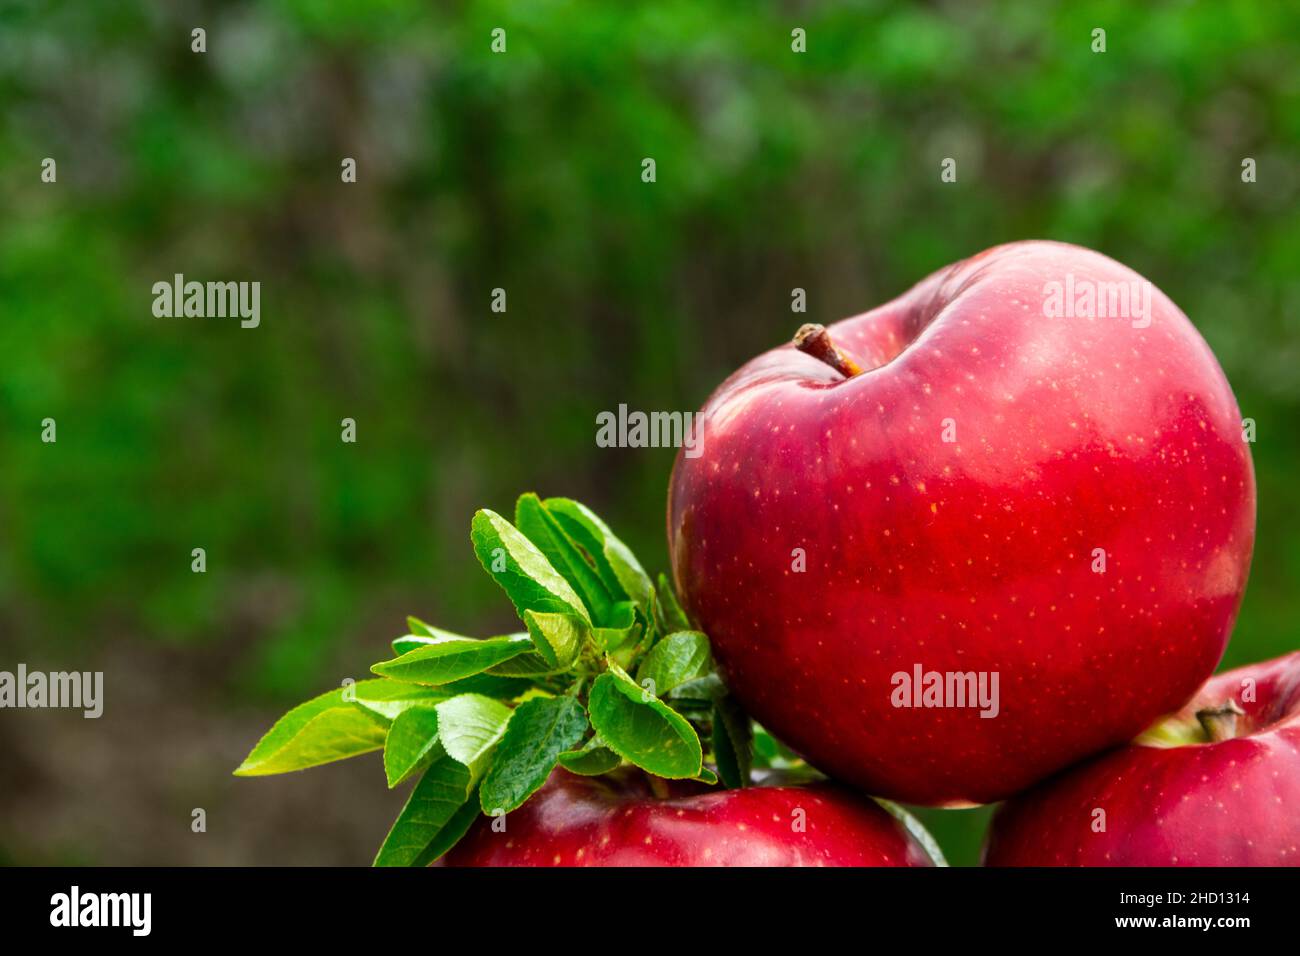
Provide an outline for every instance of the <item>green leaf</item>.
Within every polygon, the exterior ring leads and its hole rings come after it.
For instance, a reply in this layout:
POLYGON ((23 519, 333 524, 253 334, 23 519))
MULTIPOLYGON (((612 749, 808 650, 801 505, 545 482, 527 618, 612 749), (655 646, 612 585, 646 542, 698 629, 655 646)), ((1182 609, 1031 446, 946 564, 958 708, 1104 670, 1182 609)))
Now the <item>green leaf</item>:
POLYGON ((893 802, 880 798, 872 798, 888 812, 896 818, 923 847, 937 867, 945 867, 949 866, 940 846, 933 836, 920 821, 903 807, 893 802))
POLYGON ((415 866, 425 866, 431 864, 457 844, 481 814, 476 788, 471 791, 465 802, 439 830, 433 840, 418 857, 415 866))
POLYGON ((501 738, 511 717, 511 709, 498 701, 476 694, 463 694, 434 705, 437 712, 439 740, 447 755, 469 768, 477 781, 485 769, 493 749, 501 738))
POLYGON ((559 763, 566 769, 574 773, 587 776, 598 776, 612 771, 622 763, 622 758, 606 746, 599 734, 594 734, 580 750, 563 752, 558 757, 559 763))
POLYGON ((552 565, 573 587, 582 598, 591 615, 592 621, 602 622, 607 619, 613 598, 593 566, 568 537, 556 519, 545 509, 537 495, 530 493, 520 496, 516 505, 515 522, 518 530, 536 546, 552 565))
POLYGON ((673 688, 667 695, 672 700, 714 701, 727 695, 727 690, 720 677, 715 673, 709 673, 702 676, 682 683, 673 688))
POLYGON ((641 659, 661 634, 654 625, 652 613, 643 612, 640 608, 635 608, 636 623, 622 642, 606 653, 607 657, 624 669, 628 669, 641 659))
POLYGON ((446 639, 469 640, 477 640, 472 637, 458 634, 435 627, 412 616, 408 616, 407 620, 409 633, 392 641, 393 651, 399 656, 417 648, 436 643, 446 639))
POLYGON ((511 710, 497 701, 474 694, 463 694, 436 704, 438 740, 434 748, 431 762, 396 820, 375 861, 375 866, 425 866, 453 846, 471 824, 478 809, 476 801, 471 812, 464 808, 479 782, 510 719, 511 710))
POLYGON ((390 643, 394 653, 399 656, 423 646, 433 643, 431 640, 413 635, 405 635, 395 639, 390 643))
POLYGON ((358 689, 379 681, 364 681, 330 691, 292 709, 273 725, 234 772, 237 776, 258 776, 294 771, 373 751, 383 746, 385 731, 384 723, 345 698, 358 689))
POLYGON ((436 702, 461 693, 477 693, 490 697, 507 700, 521 696, 534 686, 531 680, 481 673, 439 685, 426 685, 388 679, 372 682, 379 686, 374 691, 358 692, 357 703, 387 720, 391 720, 398 712, 412 706, 436 702))
POLYGON ((390 726, 385 743, 383 758, 389 788, 394 787, 432 760, 435 748, 438 743, 438 722, 437 711, 432 707, 413 707, 398 714, 390 726))
POLYGON ((689 619, 680 605, 674 590, 666 575, 661 572, 658 577, 657 593, 662 617, 667 631, 687 631, 692 629, 689 619))
POLYGON ((588 623, 580 618, 567 614, 542 613, 525 610, 523 617, 531 638, 538 652, 553 670, 568 670, 576 660, 589 635, 588 623))
POLYGON ((438 745, 432 762, 413 790, 376 856, 374 866, 425 866, 457 841, 477 813, 477 804, 467 823, 463 810, 475 788, 476 778, 470 769, 443 753, 438 745), (454 839, 447 838, 459 827, 454 839))
POLYGON ((477 640, 456 635, 445 634, 424 645, 391 660, 375 664, 371 669, 375 673, 398 680, 429 685, 439 685, 482 672, 504 661, 529 651, 532 647, 532 640, 526 635, 511 635, 477 640))
POLYGON ((766 768, 787 770, 806 766, 800 757, 760 726, 756 724, 752 724, 754 766, 766 768))
POLYGON ((699 775, 693 779, 711 786, 716 785, 719 780, 719 776, 707 767, 703 767, 699 775))
POLYGON ((438 636, 438 630, 429 625, 423 621, 413 616, 407 616, 408 629, 412 635, 428 637, 434 637, 438 636))
POLYGON ((433 687, 389 679, 362 680, 353 686, 355 703, 384 721, 391 722, 402 712, 414 707, 431 705, 452 695, 448 687, 433 687))
POLYGON ((589 697, 589 712, 592 725, 610 748, 641 768, 662 777, 680 779, 698 776, 702 768, 702 747, 697 734, 686 719, 638 685, 617 665, 610 661, 609 670, 594 680, 589 697))
POLYGON ((590 623, 590 616, 583 602, 565 578, 559 574, 539 549, 512 525, 497 513, 484 509, 476 513, 472 522, 471 538, 475 552, 481 564, 503 589, 521 616, 527 610, 575 615, 590 623))
POLYGON ((522 804, 543 785, 554 767, 560 754, 581 740, 589 727, 582 705, 572 697, 531 698, 516 708, 480 790, 480 803, 485 813, 511 812, 522 804))
POLYGON ((566 533, 591 556, 602 579, 614 597, 632 598, 642 610, 648 610, 654 591, 652 582, 629 548, 617 538, 603 521, 584 505, 567 498, 548 498, 543 503, 546 510, 552 514, 566 533))
MULTIPOLYGON (((502 700, 509 700, 521 696, 534 686, 531 680, 514 677, 498 676, 492 673, 484 673, 470 676, 441 686, 437 690, 451 692, 452 696, 461 693, 474 693, 502 700)), ((521 655, 506 662, 507 665, 513 661, 529 655, 521 655)))
POLYGON ((591 633, 593 642, 603 652, 614 652, 630 642, 634 642, 640 634, 638 612, 635 603, 629 600, 612 604, 606 626, 593 628, 591 633))
POLYGON ((554 667, 539 651, 531 651, 512 658, 492 668, 488 674, 514 680, 535 678, 567 671, 569 667, 554 667))
POLYGON ((645 688, 647 680, 653 681, 649 690, 659 696, 666 695, 679 685, 702 676, 710 670, 711 660, 708 639, 703 633, 692 631, 680 631, 666 636, 653 646, 642 660, 637 672, 637 683, 645 688))
POLYGON ((392 649, 396 655, 400 656, 410 651, 437 642, 432 637, 413 634, 408 634, 397 638, 391 642, 392 649))
POLYGON ((749 785, 753 760, 752 743, 752 730, 749 718, 731 696, 725 696, 714 702, 711 740, 718 773, 727 788, 736 789, 749 785))
POLYGON ((670 706, 694 725, 703 724, 712 720, 712 702, 692 700, 674 700, 670 706))

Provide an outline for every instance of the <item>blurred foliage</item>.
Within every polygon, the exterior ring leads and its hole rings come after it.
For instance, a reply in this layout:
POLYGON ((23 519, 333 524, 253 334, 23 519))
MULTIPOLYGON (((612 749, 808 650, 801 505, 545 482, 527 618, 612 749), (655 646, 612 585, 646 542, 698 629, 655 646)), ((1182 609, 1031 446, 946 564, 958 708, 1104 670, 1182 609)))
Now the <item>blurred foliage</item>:
MULTIPOLYGON (((1300 6, 1274 3, 726 3, 719 0, 471 2, 308 0, 75 3, 0 0, 0 630, 8 647, 85 647, 120 641, 203 649, 231 698, 290 704, 334 677, 333 664, 396 634, 407 610, 463 632, 503 627, 492 583, 474 570, 467 525, 476 506, 506 507, 523 488, 589 500, 646 557, 663 554, 663 508, 671 451, 606 451, 593 446, 595 413, 618 406, 692 410, 731 369, 791 334, 790 289, 807 288, 811 320, 831 321, 887 300, 936 268, 1002 241, 1043 236, 1092 246, 1136 268, 1182 305, 1210 342, 1259 432, 1260 533, 1250 588, 1228 665, 1294 649, 1300 585, 1296 506, 1300 228, 1300 6), (262 281, 262 328, 242 331, 234 320, 153 318, 151 285, 180 271, 188 278, 262 281), (191 548, 207 548, 208 574, 190 573, 191 548), (359 182, 339 182, 343 156, 358 159, 359 182), (45 156, 58 160, 58 185, 39 182, 45 156), (939 182, 942 158, 958 160, 958 183, 939 182), (358 444, 340 443, 342 418, 357 419, 358 444), (57 445, 39 442, 44 417, 58 420, 57 445), (207 29, 207 54, 189 51, 194 26, 207 29), (791 28, 807 30, 807 54, 791 53, 791 28), (1258 160, 1258 183, 1240 181, 1244 156, 1258 160), (641 183, 641 158, 656 159, 658 182, 641 183), (1107 29, 1107 53, 1090 51, 1092 28, 1107 29), (507 54, 490 52, 493 28, 507 30, 507 54), (508 312, 489 310, 495 287, 507 289, 508 312)), ((973 860, 984 812, 925 814, 956 862, 973 860)))

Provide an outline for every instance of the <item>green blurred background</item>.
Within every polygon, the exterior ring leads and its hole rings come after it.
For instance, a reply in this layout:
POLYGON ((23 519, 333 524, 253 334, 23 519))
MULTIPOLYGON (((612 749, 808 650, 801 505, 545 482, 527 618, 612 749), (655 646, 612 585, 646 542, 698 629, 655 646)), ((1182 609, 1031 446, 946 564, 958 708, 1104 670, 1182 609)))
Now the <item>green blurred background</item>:
MULTIPOLYGON (((476 506, 506 509, 522 489, 577 497, 599 510, 654 570, 665 567, 664 501, 672 451, 595 448, 595 414, 618 407, 694 410, 727 373, 807 320, 831 321, 881 303, 939 267, 1001 241, 1040 236, 1089 245, 1133 266, 1180 303, 1213 346, 1257 432, 1260 531, 1249 591, 1225 665, 1295 649, 1300 575, 1295 488, 1300 402, 1300 6, 1278 3, 802 3, 348 0, 69 3, 0 1, 0 668, 105 670, 106 716, 7 711, 0 715, 0 861, 15 863, 367 863, 404 797, 385 791, 376 757, 273 780, 236 781, 228 774, 278 712, 378 660, 408 612, 468 634, 510 627, 509 607, 471 557, 467 522, 476 506), (262 282, 262 322, 153 318, 151 285, 174 275, 262 282), (358 183, 340 183, 341 158, 357 158, 358 183), (794 287, 808 290, 808 315, 790 314, 794 287), (190 52, 192 28, 207 29, 207 54, 190 52), (207 574, 190 572, 193 547, 207 549, 207 574), (957 159, 958 182, 939 182, 943 158, 957 159), (39 181, 43 158, 57 159, 57 184, 39 181), (357 444, 340 442, 342 418, 357 420, 357 444), (1258 183, 1241 182, 1242 158, 1257 160, 1258 183), (57 444, 39 440, 44 418, 57 420, 57 444), (641 182, 642 158, 656 159, 657 183, 641 182), (791 52, 793 28, 807 30, 807 53, 791 52), (506 29, 507 53, 490 52, 495 27, 506 29), (1107 53, 1091 52, 1095 27, 1107 30, 1107 53), (208 832, 191 831, 193 808, 205 809, 208 832), (496 287, 507 290, 507 312, 489 308, 496 287)), ((975 861, 987 810, 923 814, 954 862, 975 861)))

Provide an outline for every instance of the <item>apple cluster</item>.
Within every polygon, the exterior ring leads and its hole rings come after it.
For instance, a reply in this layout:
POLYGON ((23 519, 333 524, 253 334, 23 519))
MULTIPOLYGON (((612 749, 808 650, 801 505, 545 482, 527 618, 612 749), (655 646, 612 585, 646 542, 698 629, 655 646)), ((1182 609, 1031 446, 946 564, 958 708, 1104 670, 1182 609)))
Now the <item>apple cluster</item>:
POLYGON ((257 743, 236 774, 278 774, 381 749, 389 787, 417 780, 375 861, 378 866, 942 866, 939 847, 898 802, 951 808, 1002 801, 985 848, 987 865, 1296 865, 1300 856, 1300 653, 1210 678, 1226 647, 1247 580, 1254 538, 1256 485, 1239 409, 1215 357, 1183 313, 1139 274, 1093 251, 1051 242, 999 246, 933 275, 893 302, 830 327, 804 325, 790 343, 750 361, 720 386, 697 417, 700 440, 678 455, 669 487, 668 538, 673 577, 652 580, 626 545, 588 508, 570 499, 521 496, 512 520, 484 509, 473 518, 471 538, 478 560, 510 600, 527 630, 483 639, 450 633, 415 619, 371 678, 332 690, 290 711, 257 743))

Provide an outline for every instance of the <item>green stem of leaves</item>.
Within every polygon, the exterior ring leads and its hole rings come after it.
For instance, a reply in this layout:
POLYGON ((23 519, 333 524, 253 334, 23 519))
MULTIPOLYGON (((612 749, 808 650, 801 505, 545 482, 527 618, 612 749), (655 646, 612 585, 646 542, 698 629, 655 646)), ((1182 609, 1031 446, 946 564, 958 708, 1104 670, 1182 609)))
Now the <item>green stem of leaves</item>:
POLYGON ((314 698, 277 722, 236 771, 240 776, 280 773, 381 749, 390 786, 423 772, 377 857, 376 865, 426 865, 457 843, 479 813, 510 813, 543 786, 558 764, 582 774, 606 774, 626 762, 640 768, 657 798, 669 796, 668 778, 745 786, 753 759, 751 724, 730 698, 714 668, 707 637, 692 628, 665 575, 652 582, 634 555, 589 508, 568 499, 541 499, 529 493, 518 500, 515 525, 487 509, 475 514, 470 535, 476 557, 514 606, 527 630, 480 640, 442 630, 409 617, 409 633, 393 642, 394 657, 371 668, 378 676, 314 698))

